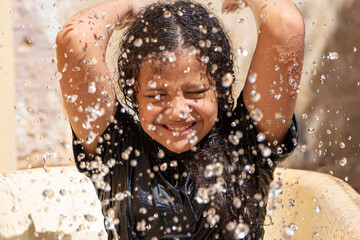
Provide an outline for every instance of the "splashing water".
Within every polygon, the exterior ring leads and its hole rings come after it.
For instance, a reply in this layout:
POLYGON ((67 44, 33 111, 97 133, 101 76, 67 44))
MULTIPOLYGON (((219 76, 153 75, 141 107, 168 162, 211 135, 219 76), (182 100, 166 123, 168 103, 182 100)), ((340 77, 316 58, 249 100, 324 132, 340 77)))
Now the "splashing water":
POLYGON ((340 161, 340 165, 343 166, 345 166, 347 163, 347 158, 343 157, 340 161))
POLYGON ((231 86, 231 83, 232 85, 234 79, 233 78, 232 74, 230 73, 226 73, 222 78, 222 86, 226 88, 231 86))

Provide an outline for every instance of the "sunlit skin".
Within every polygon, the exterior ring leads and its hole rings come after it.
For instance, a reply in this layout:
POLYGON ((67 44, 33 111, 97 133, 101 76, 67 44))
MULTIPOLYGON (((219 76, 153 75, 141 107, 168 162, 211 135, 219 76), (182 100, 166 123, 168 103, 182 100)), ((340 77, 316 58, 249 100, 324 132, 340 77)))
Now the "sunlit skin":
POLYGON ((193 146, 206 136, 215 124, 218 112, 218 103, 215 89, 211 84, 204 65, 194 56, 189 56, 189 51, 182 50, 176 54, 176 61, 172 62, 166 61, 165 63, 158 60, 151 59, 146 61, 141 65, 139 79, 138 92, 136 97, 139 108, 139 116, 141 125, 145 132, 151 137, 169 150, 178 153, 188 151, 193 146), (195 133, 196 138, 192 138, 193 142, 190 143, 190 136, 195 133), (148 84, 152 82, 157 84, 155 88, 150 88, 156 84, 148 84), (151 128, 155 125, 155 130, 151 128))

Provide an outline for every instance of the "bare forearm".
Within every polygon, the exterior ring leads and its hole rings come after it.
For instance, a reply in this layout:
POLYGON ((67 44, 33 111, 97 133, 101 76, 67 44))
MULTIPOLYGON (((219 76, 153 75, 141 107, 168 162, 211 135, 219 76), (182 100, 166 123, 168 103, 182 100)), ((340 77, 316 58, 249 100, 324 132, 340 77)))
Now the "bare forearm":
POLYGON ((304 46, 304 24, 300 13, 295 4, 290 0, 247 0, 247 4, 252 10, 256 19, 259 32, 257 45, 250 68, 250 74, 257 73, 258 79, 254 85, 246 82, 244 90, 244 100, 247 106, 260 110, 263 114, 263 118, 258 122, 257 126, 258 130, 267 133, 267 140, 271 142, 275 140, 281 142, 287 131, 294 111, 297 95, 299 89, 302 66, 304 46), (260 100, 252 101, 254 91, 261 95, 260 100))
MULTIPOLYGON (((63 27, 56 38, 57 48, 58 70, 62 75, 62 78, 59 83, 60 83, 65 106, 73 129, 78 137, 84 139, 91 133, 98 135, 103 132, 115 111, 114 103, 116 99, 108 68, 105 61, 105 57, 107 45, 114 28, 118 22, 131 13, 132 9, 131 4, 133 0, 110 0, 84 10, 80 12, 69 20, 63 27), (99 109, 103 112, 101 117, 91 120, 85 110, 86 108, 91 109, 99 109)), ((83 145, 87 152, 93 152, 96 145, 96 141, 83 145)))

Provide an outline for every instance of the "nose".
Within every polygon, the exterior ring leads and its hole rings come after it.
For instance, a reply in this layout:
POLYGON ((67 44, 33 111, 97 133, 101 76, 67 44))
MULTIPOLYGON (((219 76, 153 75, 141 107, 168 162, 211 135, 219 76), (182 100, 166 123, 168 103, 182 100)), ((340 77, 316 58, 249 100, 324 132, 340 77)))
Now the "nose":
POLYGON ((187 98, 186 100, 183 96, 176 96, 168 102, 168 106, 165 113, 168 117, 170 119, 174 121, 182 121, 187 119, 190 113, 190 107, 187 102, 187 98))

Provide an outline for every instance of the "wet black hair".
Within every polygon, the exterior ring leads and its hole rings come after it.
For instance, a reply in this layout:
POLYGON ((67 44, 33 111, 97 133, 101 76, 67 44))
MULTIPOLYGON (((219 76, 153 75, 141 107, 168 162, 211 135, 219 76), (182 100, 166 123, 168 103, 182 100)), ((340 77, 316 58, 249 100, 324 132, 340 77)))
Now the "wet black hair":
MULTIPOLYGON (((120 47, 120 56, 118 60, 119 84, 125 97, 125 103, 138 114, 138 109, 136 103, 136 85, 138 81, 141 64, 150 56, 166 57, 169 53, 175 53, 183 49, 187 49, 191 52, 196 52, 198 59, 206 65, 207 74, 214 85, 218 96, 218 121, 207 137, 209 141, 197 148, 193 155, 193 161, 186 161, 188 173, 193 175, 196 183, 197 189, 206 188, 216 183, 217 178, 205 178, 204 171, 207 165, 216 161, 221 163, 224 167, 223 173, 220 177, 225 181, 226 193, 217 193, 210 206, 214 207, 221 219, 218 223, 223 231, 223 238, 231 239, 233 234, 226 230, 226 226, 230 221, 247 224, 251 228, 258 225, 258 217, 251 212, 253 202, 247 199, 246 196, 253 196, 254 192, 253 186, 246 181, 240 186, 234 178, 240 176, 247 162, 246 157, 242 160, 235 161, 227 142, 227 137, 222 133, 229 133, 230 126, 221 125, 222 119, 229 117, 233 104, 233 99, 231 93, 231 85, 223 84, 223 78, 234 78, 233 59, 230 43, 224 29, 217 18, 201 4, 181 0, 173 3, 157 3, 147 6, 138 16, 130 27, 126 31, 120 47), (241 198, 243 204, 238 208, 234 206, 235 197, 241 198)), ((252 154, 250 148, 247 154, 252 154)))

